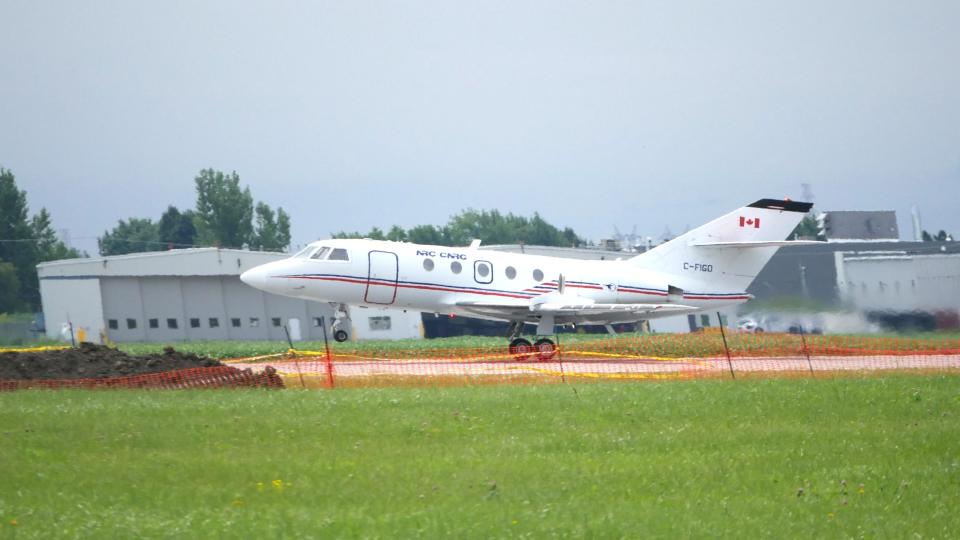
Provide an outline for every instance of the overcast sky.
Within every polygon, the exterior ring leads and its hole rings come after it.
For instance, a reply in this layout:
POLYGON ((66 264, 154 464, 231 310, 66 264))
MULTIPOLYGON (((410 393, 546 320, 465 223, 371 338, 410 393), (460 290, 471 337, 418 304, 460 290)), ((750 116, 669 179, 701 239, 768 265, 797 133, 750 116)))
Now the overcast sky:
POLYGON ((0 9, 0 166, 13 170, 34 211, 47 206, 58 229, 69 229, 74 245, 96 254, 96 238, 122 218, 159 216, 169 204, 189 209, 195 202, 193 177, 204 167, 237 171, 256 199, 287 209, 292 218, 295 245, 338 231, 443 222, 468 206, 543 217, 594 240, 634 228, 656 238, 668 227, 676 233, 762 197, 801 197, 801 183, 811 184, 818 209, 897 210, 903 238, 911 237, 909 206, 919 205, 925 229, 960 231, 960 1, 661 2, 278 2, 53 2, 3 0, 0 9))

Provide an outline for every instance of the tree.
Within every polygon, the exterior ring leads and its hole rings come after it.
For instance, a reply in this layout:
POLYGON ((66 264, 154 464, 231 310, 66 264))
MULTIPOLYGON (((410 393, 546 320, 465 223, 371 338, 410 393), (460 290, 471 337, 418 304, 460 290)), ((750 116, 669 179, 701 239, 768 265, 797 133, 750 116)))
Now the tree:
POLYGON ((936 241, 941 242, 953 242, 953 236, 949 233, 944 230, 939 230, 936 235, 934 235, 924 229, 922 232, 922 242, 932 242, 936 241))
POLYGON ((228 175, 212 169, 203 169, 195 179, 197 194, 196 212, 199 237, 202 244, 230 248, 240 248, 250 243, 253 232, 253 200, 248 187, 241 190, 239 183, 239 177, 235 171, 228 175))
POLYGON ((405 230, 401 227, 395 224, 386 234, 386 239, 393 241, 407 241, 407 234, 405 230))
POLYGON ((256 226, 250 242, 251 249, 274 251, 284 251, 290 243, 290 234, 289 230, 290 224, 288 214, 280 207, 275 216, 273 210, 266 204, 261 202, 256 205, 256 226))
POLYGON ((443 231, 432 225, 421 225, 411 228, 407 233, 407 239, 411 242, 421 244, 428 244, 439 245, 444 243, 444 236, 443 231))
POLYGON ((115 228, 111 231, 106 231, 102 237, 98 239, 99 253, 104 256, 163 250, 165 244, 160 241, 158 225, 148 218, 131 218, 126 221, 120 220, 115 228))
POLYGON ((28 210, 25 191, 18 190, 13 172, 0 168, 0 241, 0 259, 12 264, 16 272, 20 299, 24 301, 24 288, 36 288, 37 278, 35 266, 37 262, 37 251, 28 217, 28 210))
MULTIPOLYGON (((80 255, 75 249, 69 248, 58 239, 53 229, 50 214, 44 207, 29 220, 26 192, 18 189, 13 173, 0 167, 0 258, 14 268, 19 309, 36 309, 40 304, 39 283, 36 268, 37 263, 53 260, 79 257, 80 255)), ((8 275, 6 286, 14 287, 8 275)))
POLYGON ((331 234, 331 238, 336 239, 357 239, 366 238, 367 236, 359 232, 355 231, 350 232, 344 231, 339 231, 339 232, 331 234))
POLYGON ((165 243, 168 249, 177 248, 193 247, 196 241, 197 231, 194 221, 196 217, 192 210, 188 210, 181 213, 175 206, 170 205, 161 217, 158 226, 158 235, 160 242, 165 243))
POLYGON ((792 233, 788 236, 788 240, 824 240, 819 233, 819 228, 816 218, 811 214, 804 215, 804 217, 796 227, 792 233))
POLYGON ((0 313, 7 313, 19 311, 22 308, 23 304, 20 298, 20 283, 17 274, 17 269, 12 263, 0 261, 0 313))
POLYGON ((45 208, 41 208, 40 212, 32 217, 30 225, 37 252, 37 262, 43 262, 57 260, 76 258, 82 257, 80 252, 74 248, 66 246, 57 236, 52 225, 52 219, 49 213, 45 208))

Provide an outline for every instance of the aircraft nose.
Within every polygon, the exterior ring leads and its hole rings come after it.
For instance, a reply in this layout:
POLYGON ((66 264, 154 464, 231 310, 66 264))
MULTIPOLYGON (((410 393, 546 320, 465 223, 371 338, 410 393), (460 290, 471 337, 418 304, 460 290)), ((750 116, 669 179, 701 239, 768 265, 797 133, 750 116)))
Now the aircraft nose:
POLYGON ((264 289, 266 284, 266 273, 262 267, 256 267, 242 273, 240 276, 241 281, 252 287, 260 289, 264 289))

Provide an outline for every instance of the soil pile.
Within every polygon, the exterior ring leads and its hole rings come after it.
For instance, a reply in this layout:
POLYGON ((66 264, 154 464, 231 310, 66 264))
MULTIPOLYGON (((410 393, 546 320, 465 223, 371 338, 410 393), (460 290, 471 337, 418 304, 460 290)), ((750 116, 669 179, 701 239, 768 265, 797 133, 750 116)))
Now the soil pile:
POLYGON ((193 354, 177 352, 171 347, 165 347, 163 353, 140 356, 131 356, 116 349, 89 343, 82 343, 76 348, 50 351, 21 353, 15 352, 0 353, 0 379, 13 380, 79 379, 113 377, 165 372, 190 368, 201 368, 223 366, 220 362, 193 354))

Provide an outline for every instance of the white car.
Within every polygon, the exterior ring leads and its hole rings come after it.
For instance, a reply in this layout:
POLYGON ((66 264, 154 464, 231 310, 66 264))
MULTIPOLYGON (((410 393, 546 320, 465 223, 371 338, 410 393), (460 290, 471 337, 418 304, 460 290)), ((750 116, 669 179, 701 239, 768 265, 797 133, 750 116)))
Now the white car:
POLYGON ((737 330, 741 332, 750 333, 761 333, 765 330, 760 326, 758 322, 752 319, 743 319, 738 322, 737 326, 737 330))

